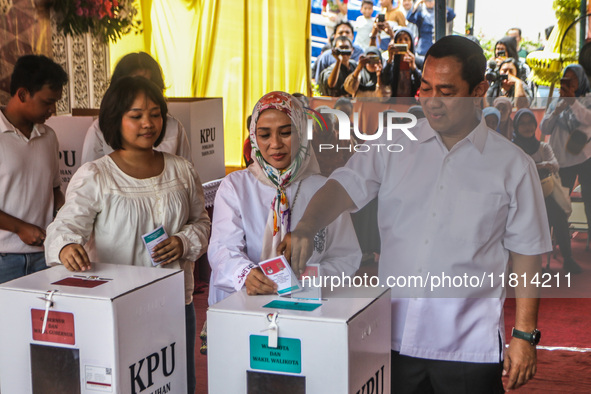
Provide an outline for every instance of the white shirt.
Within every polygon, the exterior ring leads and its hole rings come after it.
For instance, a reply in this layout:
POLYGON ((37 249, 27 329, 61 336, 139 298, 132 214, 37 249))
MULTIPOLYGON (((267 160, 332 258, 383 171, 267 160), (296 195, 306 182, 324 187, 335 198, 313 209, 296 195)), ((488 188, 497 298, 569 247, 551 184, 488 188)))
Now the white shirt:
POLYGON ((362 14, 355 20, 354 27, 356 32, 355 43, 365 50, 370 46, 370 35, 372 31, 374 21, 375 17, 365 18, 362 14))
MULTIPOLYGON (((54 131, 49 127, 43 124, 35 124, 28 140, 4 115, 0 110, 0 210, 16 218, 45 229, 53 219, 54 201, 53 189, 59 187, 61 183, 59 172, 59 147, 57 138, 54 131)), ((30 253, 43 252, 43 247, 27 245, 14 233, 0 229, 0 253, 30 253)))
POLYGON ((382 284, 390 276, 443 276, 485 276, 484 287, 451 289, 444 294, 449 298, 435 298, 429 287, 392 287, 392 348, 404 355, 421 358, 471 362, 500 362, 499 336, 504 337, 502 311, 505 294, 497 278, 506 271, 509 250, 526 255, 536 255, 551 250, 551 245, 543 195, 535 166, 531 158, 510 141, 487 128, 484 120, 465 138, 448 151, 438 135, 424 118, 411 130, 419 141, 411 141, 401 133, 385 143, 397 143, 405 147, 401 153, 390 153, 383 148, 380 153, 356 153, 343 169, 338 169, 330 176, 341 183, 359 208, 378 195, 378 218, 382 247, 379 265, 379 276, 382 284), (490 286, 489 274, 495 279, 495 287, 490 286))
MULTIPOLYGON (((566 151, 566 144, 570 135, 569 131, 564 128, 559 126, 557 122, 558 116, 552 118, 556 106, 552 105, 545 114, 540 124, 540 130, 547 135, 551 135, 549 142, 559 163, 560 168, 573 166, 582 163, 591 157, 591 143, 587 143, 578 155, 574 155, 566 151)), ((587 138, 591 138, 591 110, 586 108, 580 100, 589 100, 586 98, 577 98, 570 107, 575 117, 581 124, 579 129, 587 135, 587 138)))
MULTIPOLYGON (((166 265, 162 268, 184 268, 190 265, 207 250, 210 221, 204 206, 203 192, 200 180, 191 163, 174 155, 164 153, 164 170, 160 175, 145 179, 134 178, 124 173, 108 155, 81 166, 72 178, 66 193, 66 202, 47 231, 46 248, 46 260, 48 265, 58 264, 60 250, 68 244, 73 243, 84 245, 92 262, 111 263, 152 267, 152 263, 141 236, 162 225, 169 236, 177 235, 183 243, 184 254, 181 261, 166 265)), ((192 299, 192 283, 186 283, 187 289, 187 301, 192 299)))
MULTIPOLYGON (((165 136, 159 145, 153 149, 158 151, 165 152, 183 157, 192 162, 190 146, 186 132, 182 124, 175 118, 168 114, 166 123, 165 136)), ((97 118, 89 128, 86 134, 83 146, 81 163, 83 164, 100 158, 113 152, 113 149, 105 142, 103 134, 99 127, 99 121, 97 118)))
MULTIPOLYGON (((276 189, 262 183, 248 170, 234 172, 225 177, 221 183, 215 199, 212 229, 208 257, 212 270, 210 285, 209 304, 213 305, 243 287, 245 278, 253 263, 258 264, 260 260, 264 230, 276 189)), ((321 262, 321 275, 341 274, 350 275, 355 273, 360 264, 361 253, 353 226, 349 214, 343 214, 327 227, 326 232, 321 236, 310 262, 321 262)), ((325 178, 319 175, 313 175, 304 179, 298 192, 299 180, 285 190, 291 209, 291 229, 295 228, 312 196, 325 183, 325 178)))

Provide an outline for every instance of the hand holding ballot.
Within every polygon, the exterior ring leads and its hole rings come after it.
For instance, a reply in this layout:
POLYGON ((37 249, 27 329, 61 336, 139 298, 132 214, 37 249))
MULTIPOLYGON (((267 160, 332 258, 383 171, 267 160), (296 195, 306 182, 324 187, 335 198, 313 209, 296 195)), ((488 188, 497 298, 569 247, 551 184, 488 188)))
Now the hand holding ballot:
POLYGON ((163 265, 171 263, 179 259, 183 256, 184 251, 183 246, 181 239, 177 236, 173 236, 166 239, 157 244, 152 250, 152 259, 156 262, 163 265))
POLYGON ((277 284, 270 279, 262 272, 261 268, 256 267, 252 269, 249 273, 245 282, 246 289, 248 295, 260 295, 273 294, 277 293, 277 284))

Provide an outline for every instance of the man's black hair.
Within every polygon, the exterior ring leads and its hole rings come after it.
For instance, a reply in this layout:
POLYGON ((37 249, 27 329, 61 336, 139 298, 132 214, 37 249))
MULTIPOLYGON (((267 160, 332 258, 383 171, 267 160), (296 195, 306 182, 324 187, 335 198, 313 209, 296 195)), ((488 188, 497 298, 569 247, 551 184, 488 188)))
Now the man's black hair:
POLYGON ((428 57, 441 58, 450 56, 455 58, 462 65, 461 76, 469 85, 470 93, 480 82, 484 81, 484 77, 486 68, 486 58, 481 47, 473 41, 462 36, 450 35, 441 38, 430 47, 425 56, 425 64, 427 61, 428 57))
POLYGON ((152 101, 160 107, 162 119, 162 130, 158 138, 154 144, 155 147, 159 145, 163 139, 165 134, 167 117, 167 105, 161 89, 151 81, 141 76, 133 77, 123 77, 111 83, 102 100, 99 113, 99 127, 103 134, 106 143, 114 150, 122 149, 121 127, 123 115, 130 110, 138 94, 143 93, 152 101))
POLYGON ((160 65, 146 52, 134 52, 126 55, 118 62, 112 74, 111 83, 125 76, 129 76, 138 71, 147 70, 150 72, 150 80, 158 86, 163 92, 165 88, 164 82, 160 65))
POLYGON ((343 21, 337 24, 336 25, 334 29, 335 35, 336 33, 336 32, 341 25, 347 25, 350 29, 352 34, 354 34, 355 30, 350 22, 346 21, 343 21))
POLYGON ((522 37, 522 31, 521 29, 517 27, 512 27, 514 28, 511 28, 507 30, 507 34, 510 32, 508 31, 514 30, 518 31, 519 37, 522 37))
POLYGON ((41 90, 44 85, 49 85, 50 89, 55 90, 61 89, 68 81, 68 76, 62 67, 46 56, 40 55, 26 55, 19 58, 16 63, 11 77, 10 88, 10 95, 14 96, 19 88, 24 88, 32 95, 41 90))

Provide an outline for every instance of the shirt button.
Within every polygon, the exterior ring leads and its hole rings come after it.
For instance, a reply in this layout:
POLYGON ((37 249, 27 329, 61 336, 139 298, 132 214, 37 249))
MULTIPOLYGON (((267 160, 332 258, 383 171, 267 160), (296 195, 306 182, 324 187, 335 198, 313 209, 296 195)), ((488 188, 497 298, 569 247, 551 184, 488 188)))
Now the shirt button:
POLYGON ((420 273, 422 273, 422 268, 419 268, 417 272, 420 273))
POLYGON ((439 188, 441 190, 443 190, 444 186, 443 188, 443 185, 440 185, 439 188))
POLYGON ((436 217, 436 213, 434 211, 432 214, 432 217, 436 217))
POLYGON ((428 244, 429 242, 428 238, 426 241, 425 239, 425 244, 428 244))

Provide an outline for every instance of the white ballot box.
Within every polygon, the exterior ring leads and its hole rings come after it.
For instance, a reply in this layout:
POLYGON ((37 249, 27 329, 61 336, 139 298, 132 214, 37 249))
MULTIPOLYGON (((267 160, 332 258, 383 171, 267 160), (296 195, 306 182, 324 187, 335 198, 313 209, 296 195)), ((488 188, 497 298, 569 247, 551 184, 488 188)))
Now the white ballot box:
POLYGON ((391 310, 390 290, 381 288, 360 288, 334 291, 320 301, 298 300, 276 296, 248 296, 245 290, 236 293, 209 308, 207 313, 208 329, 208 374, 209 394, 274 393, 348 393, 381 394, 390 392, 391 310))
POLYGON ((124 393, 186 393, 186 348, 184 308, 184 278, 181 270, 94 263, 92 270, 78 273, 69 272, 62 266, 56 266, 0 285, 0 314, 2 321, 0 328, 0 367, 2 393, 124 393))

